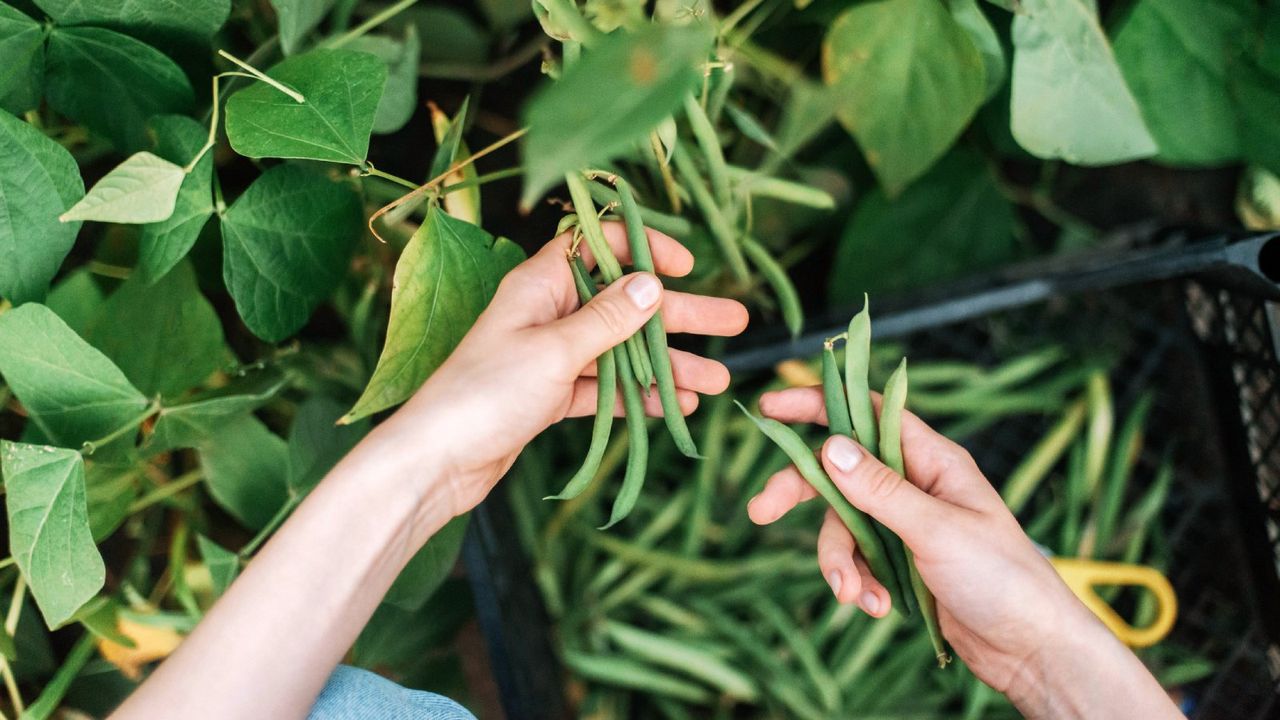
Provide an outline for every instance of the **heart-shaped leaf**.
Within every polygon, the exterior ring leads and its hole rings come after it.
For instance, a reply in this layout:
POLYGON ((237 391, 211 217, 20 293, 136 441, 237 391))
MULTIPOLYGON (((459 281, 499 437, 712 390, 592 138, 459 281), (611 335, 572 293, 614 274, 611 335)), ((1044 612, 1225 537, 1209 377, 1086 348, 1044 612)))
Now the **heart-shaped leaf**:
POLYGON ((40 24, 20 11, 0 2, 0 109, 19 115, 39 105, 43 88, 44 62, 44 29, 40 24))
POLYGON ((29 303, 0 314, 0 373, 23 405, 32 421, 52 441, 60 445, 78 448, 84 442, 102 437, 137 419, 148 401, 110 360, 79 337, 60 318, 44 305, 29 303))
POLYGON ((479 227, 455 218, 432 206, 425 221, 404 250, 396 266, 387 339, 373 376, 358 401, 340 422, 349 423, 405 401, 448 356, 487 305, 504 274, 524 257, 520 248, 506 239, 495 239, 479 227))
POLYGON ((369 53, 344 50, 316 50, 287 59, 266 74, 304 96, 302 103, 261 81, 235 93, 227 100, 225 127, 229 142, 236 152, 249 157, 272 157, 322 160, 361 165, 365 159, 376 113, 387 76, 386 64, 369 53))
POLYGON ((66 149, 26 123, 4 112, 0 112, 0 204, 7 216, 7 222, 0 223, 0 296, 16 304, 43 298, 51 280, 74 243, 81 223, 59 223, 58 216, 84 194, 83 186, 76 163, 66 149))
POLYGON ((1024 0, 1022 13, 1015 17, 1013 27, 1014 52, 1011 94, 1011 131, 1017 142, 1032 155, 1046 159, 1059 158, 1075 164, 1096 165, 1124 162, 1154 155, 1158 149, 1122 76, 1090 0, 1024 0))
POLYGON ((966 31, 952 17, 944 3, 933 0, 885 0, 854 5, 840 15, 828 31, 823 48, 823 76, 827 84, 836 90, 837 116, 856 139, 876 177, 892 196, 925 172, 946 152, 974 115, 984 98, 986 77, 982 58, 966 31))
POLYGON ((248 528, 256 530, 264 527, 289 499, 286 483, 287 467, 287 448, 284 440, 270 431, 263 423, 251 415, 244 415, 222 425, 219 432, 197 449, 205 479, 205 485, 215 502, 248 528))
POLYGON ((0 461, 5 481, 10 549, 49 628, 57 628, 68 620, 104 586, 105 566, 93 540, 88 517, 83 459, 79 451, 0 440, 0 461))
POLYGON ((279 165, 262 174, 232 205, 221 219, 224 245, 223 279, 249 329, 261 338, 274 343, 292 334, 304 325, 317 305, 330 294, 346 272, 353 245, 362 236, 363 218, 360 200, 351 183, 333 180, 309 168, 293 165, 279 165))
POLYGON ((166 220, 173 212, 179 189, 185 176, 184 169, 149 152, 136 153, 114 168, 89 190, 85 197, 59 217, 59 221, 87 220, 121 223, 152 223, 166 220))

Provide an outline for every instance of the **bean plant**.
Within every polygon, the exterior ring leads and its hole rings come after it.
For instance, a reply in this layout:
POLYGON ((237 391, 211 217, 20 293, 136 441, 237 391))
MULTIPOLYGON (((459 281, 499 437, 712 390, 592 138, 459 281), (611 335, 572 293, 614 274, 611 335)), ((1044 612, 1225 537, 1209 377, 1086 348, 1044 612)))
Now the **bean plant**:
MULTIPOLYGON (((0 558, 2 699, 12 713, 44 718, 63 705, 102 715, 178 642, 339 457, 440 366, 492 296, 502 275, 559 228, 592 243, 598 218, 654 228, 688 244, 698 263, 680 288, 745 299, 763 324, 798 333, 807 312, 856 304, 865 294, 907 290, 1037 253, 1084 248, 1117 221, 1078 201, 1080 186, 1126 189, 1217 168, 1249 228, 1280 225, 1276 110, 1280 105, 1280 8, 1271 0, 1094 2, 1090 0, 748 0, 744 2, 601 0, 223 0, 100 2, 0 0, 0 469, 5 487, 8 551, 0 558), (1123 184, 1100 167, 1124 163, 1123 184)), ((421 687, 442 673, 398 641, 445 645, 461 619, 435 592, 453 567, 468 521, 459 517, 412 560, 354 649, 352 660, 421 687), (422 617, 451 617, 424 631, 422 617)), ((652 504, 639 485, 666 449, 712 458, 718 431, 701 438, 666 404, 666 433, 652 433, 630 412, 631 479, 608 485, 614 523, 652 504)), ((665 332, 657 321, 609 356, 627 407, 650 385, 670 404, 665 332)), ((580 459, 555 467, 555 492, 573 507, 619 455, 604 407, 580 459)), ((699 513, 683 543, 694 550, 713 529, 699 513)), ((983 426, 992 412, 956 419, 958 434, 983 426)), ((629 542, 625 522, 598 542, 629 542)), ((679 465, 705 475, 710 464, 691 457, 679 465)))

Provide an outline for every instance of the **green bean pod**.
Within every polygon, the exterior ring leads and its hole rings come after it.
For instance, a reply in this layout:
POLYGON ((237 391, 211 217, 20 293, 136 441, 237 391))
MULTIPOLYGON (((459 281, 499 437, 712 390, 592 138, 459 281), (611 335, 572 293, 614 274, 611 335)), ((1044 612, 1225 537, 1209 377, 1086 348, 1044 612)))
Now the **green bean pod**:
POLYGON ((604 624, 604 631, 619 648, 643 661, 679 672, 712 686, 725 696, 753 703, 759 696, 757 681, 730 663, 711 653, 685 642, 616 621, 608 620, 604 624))
POLYGON ((869 310, 869 300, 864 294, 864 308, 853 317, 848 327, 845 360, 845 384, 853 426, 858 442, 874 456, 880 456, 878 433, 874 409, 871 399, 868 376, 869 371, 871 330, 869 310))
MULTIPOLYGON (((646 323, 643 330, 666 426, 680 452, 690 458, 700 459, 701 456, 691 435, 678 400, 662 313, 660 308, 646 323)), ((619 177, 616 184, 634 267, 640 271, 656 273, 647 236, 638 205, 628 183, 619 177)))
POLYGON ((750 413, 741 403, 737 403, 740 409, 752 419, 756 426, 784 452, 804 477, 831 506, 853 536, 858 547, 875 577, 884 584, 894 605, 903 608, 892 565, 888 558, 884 547, 869 518, 851 504, 822 468, 812 451, 793 429, 771 418, 760 418, 750 413))
POLYGON ((684 99, 684 109, 691 130, 704 158, 716 202, 723 211, 733 208, 733 202, 725 159, 714 127, 700 102, 691 94, 687 94, 684 99))
MULTIPOLYGON (((606 239, 588 187, 588 181, 579 172, 571 172, 564 175, 578 218, 578 224, 606 284, 611 284, 623 276, 621 266, 606 239)), ((653 374, 641 334, 637 333, 628 338, 624 344, 636 377, 642 381, 641 386, 646 393, 653 374)))
POLYGON ((821 366, 825 410, 827 414, 829 431, 834 435, 841 435, 854 438, 853 428, 843 381, 840 376, 834 351, 834 343, 828 339, 824 344, 821 366))
POLYGON ((760 242, 750 235, 744 235, 741 239, 742 249, 746 256, 756 267, 774 292, 779 304, 784 321, 794 339, 803 330, 804 315, 797 291, 786 271, 760 242))
MULTIPOLYGON (((905 357, 887 382, 881 409, 880 424, 881 458, 885 465, 905 478, 905 467, 901 444, 901 427, 908 389, 907 362, 905 357)), ((909 572, 910 582, 917 606, 922 614, 940 667, 944 667, 950 660, 945 641, 941 633, 934 596, 921 579, 910 548, 904 548, 909 572)))
POLYGON ((597 655, 575 650, 565 650, 564 663, 575 673, 587 679, 610 685, 638 690, 644 693, 662 695, 695 703, 710 703, 716 697, 711 691, 703 686, 654 668, 650 665, 612 655, 597 655))
MULTIPOLYGON (((597 379, 598 387, 596 413, 587 455, 581 467, 566 484, 559 494, 543 498, 547 500, 567 500, 576 497, 587 487, 598 472, 611 434, 616 399, 617 377, 613 353, 610 349, 597 358, 597 379)), ((585 267, 578 256, 569 261, 580 300, 584 305, 591 300, 594 293, 585 267)))
POLYGON ((673 157, 675 169, 681 176, 693 202, 697 206, 714 238, 722 251, 726 262, 737 282, 745 284, 751 279, 740 245, 740 238, 704 183, 693 161, 684 147, 677 147, 673 157))
POLYGON ((1154 397, 1148 393, 1140 397, 1123 423, 1112 447, 1111 457, 1101 490, 1095 502, 1094 513, 1096 520, 1096 532, 1094 538, 1093 557, 1101 559, 1105 556, 1113 539, 1130 476, 1143 442, 1143 431, 1154 397))
POLYGON ((629 452, 622 485, 613 505, 610 518, 600 529, 608 529, 626 517, 633 509, 643 487, 648 463, 648 431, 644 406, 639 387, 626 352, 620 346, 613 349, 621 387, 629 441, 629 452))

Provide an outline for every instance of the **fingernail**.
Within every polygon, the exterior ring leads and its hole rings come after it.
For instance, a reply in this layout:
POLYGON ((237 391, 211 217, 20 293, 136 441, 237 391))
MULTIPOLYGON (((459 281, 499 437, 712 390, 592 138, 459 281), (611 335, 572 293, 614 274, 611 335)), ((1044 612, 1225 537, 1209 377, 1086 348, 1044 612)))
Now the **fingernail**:
POLYGON ((842 576, 838 570, 832 570, 828 576, 828 581, 834 595, 838 598, 842 583, 842 576))
POLYGON ((625 290, 633 303, 638 309, 646 309, 658 302, 662 289, 661 284, 655 276, 645 273, 640 273, 631 279, 626 286, 625 290))
POLYGON ((881 602, 878 596, 873 591, 866 591, 861 596, 860 603, 864 610, 873 615, 878 615, 881 609, 881 602))
POLYGON ((835 436, 827 444, 827 458, 840 470, 847 473, 853 470, 861 459, 862 451, 851 439, 843 436, 835 436))

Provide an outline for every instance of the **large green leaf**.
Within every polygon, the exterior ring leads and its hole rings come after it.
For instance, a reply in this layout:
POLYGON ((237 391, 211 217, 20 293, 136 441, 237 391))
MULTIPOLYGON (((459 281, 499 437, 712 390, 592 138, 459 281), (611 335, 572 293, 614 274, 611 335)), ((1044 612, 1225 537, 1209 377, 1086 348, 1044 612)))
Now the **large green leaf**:
POLYGON ((1011 122, 1013 136, 1022 147, 1035 156, 1047 159, 1055 158, 1082 165, 1100 165, 1150 157, 1158 149, 1121 74, 1092 4, 1087 0, 1025 0, 1023 13, 1015 17, 1013 27, 1014 56, 1012 73, 1011 122))
POLYGON ((109 359, 78 336, 55 314, 43 305, 30 303, 0 314, 0 373, 23 405, 32 421, 55 444, 78 448, 83 442, 100 438, 138 418, 147 405, 147 400, 109 359))
POLYGON ((173 212, 179 189, 185 177, 184 169, 145 150, 134 154, 110 171, 93 186, 81 200, 59 217, 61 222, 90 220, 104 222, 143 224, 166 220, 173 212))
POLYGON ((95 317, 105 299, 105 295, 95 280, 92 272, 83 266, 66 274, 49 292, 45 304, 67 324, 69 328, 83 337, 90 323, 95 317))
POLYGON ((92 27, 58 27, 50 34, 47 59, 47 97, 51 107, 108 138, 122 152, 131 152, 147 147, 146 123, 151 116, 163 113, 186 113, 193 105, 193 92, 185 74, 174 62, 153 47, 111 30, 92 27))
POLYGON ((32 18, 6 4, 0 3, 0 108, 18 115, 39 105, 42 93, 44 70, 44 28, 32 18))
POLYGON ((289 59, 270 69, 269 76, 302 94, 304 101, 299 102, 266 83, 256 83, 233 94, 227 101, 225 127, 229 142, 236 152, 249 157, 271 157, 325 160, 359 165, 364 162, 375 117, 387 75, 386 64, 368 53, 345 50, 315 50, 289 59))
MULTIPOLYGON (((187 254, 196 241, 214 210, 212 191, 213 175, 213 152, 205 154, 185 177, 178 192, 173 213, 165 220, 142 227, 136 272, 145 280, 153 282, 165 274, 187 254)), ((161 115, 151 118, 150 127, 156 139, 155 153, 166 160, 185 167, 201 149, 207 137, 207 129, 191 118, 174 115, 161 115)))
POLYGON ((833 303, 853 306, 865 293, 918 287, 1012 259, 1016 252, 1013 208, 1001 193, 983 158, 969 149, 957 148, 900 196, 890 199, 882 191, 873 191, 858 206, 841 236, 831 277, 830 296, 833 303))
POLYGON ((282 49, 285 55, 292 55, 299 49, 310 32, 315 29, 328 13, 335 0, 269 0, 276 13, 278 30, 282 49))
POLYGON ((829 29, 823 45, 823 72, 826 83, 838 91, 837 116, 856 139, 877 179, 893 195, 925 172, 950 147, 984 100, 986 77, 983 60, 967 32, 952 18, 944 3, 934 0, 876 0, 855 5, 840 15, 829 29))
POLYGON ((305 496, 332 468, 344 456, 360 441, 370 428, 368 420, 347 425, 337 425, 347 406, 321 394, 310 398, 299 407, 291 427, 288 441, 289 457, 288 486, 292 497, 299 498, 305 496))
POLYGON ((1232 75, 1232 90, 1241 122, 1241 146, 1246 160, 1261 165, 1273 173, 1280 174, 1280 124, 1276 120, 1280 115, 1280 6, 1271 5, 1266 8, 1263 23, 1263 38, 1238 65, 1232 75))
POLYGON ((52 629, 66 622, 104 586, 105 567, 91 535, 87 509, 83 459, 78 451, 52 447, 0 441, 0 462, 5 480, 10 550, 28 584, 47 625, 52 629))
POLYGON ((224 245, 224 280, 247 327, 262 339, 275 343, 301 328, 319 303, 329 295, 345 273, 353 246, 363 233, 363 215, 359 197, 350 182, 336 181, 303 166, 279 165, 265 172, 232 204, 221 220, 224 245))
POLYGON ((388 79, 376 111, 372 131, 379 134, 391 133, 400 129, 409 121, 417 107, 417 94, 420 48, 416 26, 408 25, 403 41, 381 36, 363 36, 347 44, 347 48, 375 55, 387 65, 388 79))
POLYGON ((83 186, 76 163, 67 150, 26 123, 4 112, 0 112, 0 295, 15 304, 44 298, 51 280, 74 243, 81 223, 60 223, 57 217, 83 195, 83 186))
POLYGON ((225 22, 230 10, 231 0, 196 0, 192 2, 177 2, 171 0, 35 0, 36 4, 53 18, 59 26, 86 25, 106 27, 135 36, 147 42, 159 42, 169 45, 199 41, 207 42, 225 22))
POLYGON ((138 277, 132 277, 110 296, 88 328, 85 338, 112 360, 138 389, 148 396, 174 397, 204 380, 226 363, 229 353, 225 345, 220 321, 214 309, 201 293, 193 270, 188 263, 181 263, 154 285, 138 277))
POLYGON ((710 48, 710 37, 698 27, 672 28, 655 25, 638 32, 612 34, 588 52, 557 81, 539 92, 528 104, 523 118, 530 131, 523 146, 523 163, 526 174, 522 204, 528 206, 547 188, 559 182, 565 172, 602 163, 625 151, 670 115, 701 76, 699 68, 710 48))
POLYGON ((225 424, 236 418, 245 416, 271 399, 286 386, 286 378, 276 371, 260 371, 248 376, 240 378, 218 389, 202 394, 176 405, 162 407, 157 415, 153 429, 143 449, 147 452, 159 452, 182 447, 197 447, 211 442, 225 424))
POLYGON ((257 530, 263 528, 287 502, 289 496, 286 484, 288 453, 284 440, 270 431, 263 423, 249 414, 224 422, 219 432, 198 448, 206 486, 216 503, 247 527, 257 530))
POLYGON ((1232 162, 1239 157, 1238 121, 1228 87, 1229 66, 1244 50, 1246 39, 1257 18, 1257 4, 1252 0, 1223 0, 1207 3, 1191 0, 1144 0, 1136 5, 1115 36, 1115 55, 1159 148, 1157 159, 1174 164, 1208 165, 1232 162))
POLYGON ((410 612, 418 610, 443 583, 456 563, 465 536, 469 515, 463 515, 454 518, 436 533, 411 559, 394 582, 384 598, 384 602, 410 612))
POLYGON ((351 422, 405 401, 448 356, 490 301, 502 276, 523 256, 516 245, 502 238, 496 240, 480 228, 432 207, 425 221, 404 250, 396 266, 387 339, 373 376, 358 401, 341 422, 351 422))
POLYGON ((989 100, 997 94, 1006 81, 1008 69, 1003 47, 994 27, 980 7, 977 0, 952 0, 949 4, 952 16, 961 27, 967 32, 982 57, 986 80, 984 99, 989 100))

